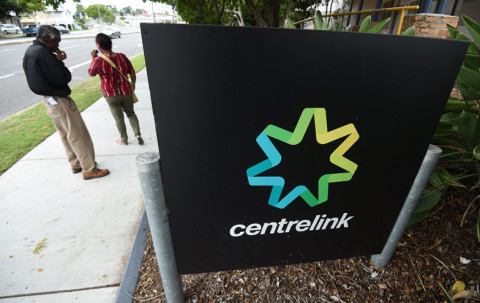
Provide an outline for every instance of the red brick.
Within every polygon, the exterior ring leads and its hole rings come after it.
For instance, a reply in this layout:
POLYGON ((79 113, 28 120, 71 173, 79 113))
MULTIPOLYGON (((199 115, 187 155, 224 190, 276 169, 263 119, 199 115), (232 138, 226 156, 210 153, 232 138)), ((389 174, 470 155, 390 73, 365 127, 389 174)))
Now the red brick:
POLYGON ((445 39, 448 38, 444 36, 432 35, 428 37, 433 38, 445 39))
POLYGON ((430 28, 444 29, 448 29, 447 28, 446 24, 442 23, 431 23, 430 26, 430 28))
POLYGON ((428 37, 428 35, 422 34, 418 34, 417 36, 417 34, 414 36, 421 37, 428 37))
POLYGON ((413 17, 412 19, 416 21, 420 21, 424 20, 424 17, 426 16, 422 15, 414 15, 411 17, 413 17))
POLYGON ((441 17, 439 16, 427 16, 425 19, 425 21, 430 21, 431 23, 431 21, 435 22, 439 22, 441 21, 441 17))
POLYGON ((442 20, 443 22, 448 23, 458 23, 459 19, 460 18, 456 17, 452 16, 453 17, 443 17, 442 20))
POLYGON ((429 26, 429 24, 425 22, 416 22, 415 25, 416 27, 425 28, 429 26))
POLYGON ((423 28, 419 31, 422 33, 433 34, 437 34, 437 31, 434 29, 423 28))
POLYGON ((440 30, 436 33, 439 35, 450 36, 450 34, 448 30, 440 30))
POLYGON ((415 33, 420 33, 420 28, 415 27, 417 28, 415 28, 415 33))

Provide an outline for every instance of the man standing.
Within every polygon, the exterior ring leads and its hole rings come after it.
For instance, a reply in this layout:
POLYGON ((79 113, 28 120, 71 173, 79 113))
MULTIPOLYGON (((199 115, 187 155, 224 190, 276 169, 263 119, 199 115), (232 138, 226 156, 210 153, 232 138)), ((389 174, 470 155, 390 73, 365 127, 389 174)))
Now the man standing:
POLYGON ((52 119, 56 128, 59 133, 72 169, 72 173, 78 173, 83 171, 83 177, 85 180, 102 177, 109 174, 109 169, 100 169, 96 167, 94 147, 89 133, 77 107, 73 100, 69 96, 71 91, 68 85, 71 79, 71 73, 65 66, 63 62, 67 57, 65 52, 60 50, 58 47, 61 40, 59 31, 53 26, 45 25, 38 28, 37 38, 33 43, 26 51, 23 61, 23 66, 30 89, 36 94, 44 96, 44 104, 48 114, 52 119))

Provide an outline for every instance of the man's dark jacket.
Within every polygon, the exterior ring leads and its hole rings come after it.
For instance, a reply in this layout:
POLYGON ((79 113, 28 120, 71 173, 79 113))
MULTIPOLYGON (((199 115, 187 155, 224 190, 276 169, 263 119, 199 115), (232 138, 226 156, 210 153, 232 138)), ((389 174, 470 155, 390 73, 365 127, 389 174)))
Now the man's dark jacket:
POLYGON ((70 95, 71 91, 68 84, 71 80, 71 74, 62 61, 57 60, 56 56, 51 49, 37 40, 35 40, 31 46, 27 48, 23 61, 23 66, 29 87, 36 94, 46 96, 56 96, 65 97, 70 95))

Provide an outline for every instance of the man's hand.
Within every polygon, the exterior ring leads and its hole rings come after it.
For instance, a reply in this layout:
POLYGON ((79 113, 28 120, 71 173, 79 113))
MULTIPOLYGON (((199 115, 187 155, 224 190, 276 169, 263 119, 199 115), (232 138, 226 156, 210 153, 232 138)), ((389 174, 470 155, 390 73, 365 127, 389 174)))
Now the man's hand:
POLYGON ((66 59, 67 57, 66 53, 65 52, 60 50, 61 49, 58 49, 54 52, 56 52, 57 60, 62 61, 66 59))

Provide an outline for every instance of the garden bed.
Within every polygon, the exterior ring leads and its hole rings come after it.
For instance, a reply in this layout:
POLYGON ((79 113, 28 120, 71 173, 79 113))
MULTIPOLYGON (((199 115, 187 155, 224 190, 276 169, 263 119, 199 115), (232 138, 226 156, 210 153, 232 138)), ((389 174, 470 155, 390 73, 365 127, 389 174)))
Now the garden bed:
MULTIPOLYGON (((438 205, 432 210, 432 214, 425 220, 406 231, 387 268, 377 268, 371 265, 369 257, 361 257, 301 264, 190 275, 183 275, 182 279, 187 302, 197 303, 242 302, 444 302, 445 298, 441 291, 439 283, 449 291, 457 280, 465 283, 465 290, 470 291, 471 302, 480 302, 478 295, 480 276, 480 243, 477 238, 476 224, 479 211, 476 201, 465 215, 468 206, 480 193, 479 188, 469 191, 459 188, 449 188, 438 205), (460 227, 464 213, 463 226, 460 227)), ((149 236, 136 290, 134 302, 166 302, 153 246, 149 236)), ((469 302, 463 299, 459 302, 469 302)))

